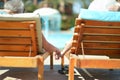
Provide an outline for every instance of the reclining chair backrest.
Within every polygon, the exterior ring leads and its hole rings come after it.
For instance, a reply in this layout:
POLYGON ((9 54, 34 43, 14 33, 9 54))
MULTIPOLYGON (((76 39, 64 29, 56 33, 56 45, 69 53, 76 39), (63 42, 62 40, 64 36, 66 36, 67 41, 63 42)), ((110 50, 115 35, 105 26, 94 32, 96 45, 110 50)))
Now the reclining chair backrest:
POLYGON ((73 46, 74 46, 72 50, 73 50, 72 53, 78 54, 78 53, 82 54, 99 55, 106 55, 112 57, 119 57, 120 59, 120 18, 119 20, 120 15, 119 12, 102 11, 97 11, 85 9, 81 9, 79 17, 76 19, 75 26, 76 26, 75 29, 75 34, 73 40, 74 40, 73 42, 73 46), (74 48, 76 47, 75 45, 77 44, 77 48, 74 48), (78 41, 80 42, 77 42, 78 41))
POLYGON ((41 28, 40 19, 39 15, 35 15, 31 13, 24 13, 22 14, 6 15, 2 14, 1 16, 0 14, 0 56, 35 56, 38 52, 42 51, 42 46, 41 42, 42 44, 41 28))
POLYGON ((110 22, 91 20, 76 19, 76 21, 75 26, 76 24, 75 30, 75 34, 73 38, 73 51, 72 53, 78 54, 78 53, 82 54, 93 55, 106 55, 112 57, 119 57, 120 59, 120 23, 118 22, 110 22), (74 48, 74 46, 77 46, 77 48, 74 48))
POLYGON ((72 46, 71 51, 69 66, 69 75, 68 80, 74 80, 74 67, 78 68, 82 68, 90 77, 94 78, 89 72, 84 69, 84 68, 104 69, 120 69, 120 18, 120 14, 119 12, 101 11, 94 11, 85 9, 80 12, 79 18, 76 19, 74 33, 72 46))

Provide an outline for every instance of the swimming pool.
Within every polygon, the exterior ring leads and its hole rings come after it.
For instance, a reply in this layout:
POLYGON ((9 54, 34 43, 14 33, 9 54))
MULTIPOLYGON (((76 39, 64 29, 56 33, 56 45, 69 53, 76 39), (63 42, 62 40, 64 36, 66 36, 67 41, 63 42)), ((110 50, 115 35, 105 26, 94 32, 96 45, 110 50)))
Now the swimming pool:
POLYGON ((61 31, 56 32, 49 33, 47 34, 49 35, 45 36, 48 41, 55 46, 60 49, 63 49, 66 43, 71 39, 73 34, 71 30, 71 32, 65 31, 66 32, 61 31))

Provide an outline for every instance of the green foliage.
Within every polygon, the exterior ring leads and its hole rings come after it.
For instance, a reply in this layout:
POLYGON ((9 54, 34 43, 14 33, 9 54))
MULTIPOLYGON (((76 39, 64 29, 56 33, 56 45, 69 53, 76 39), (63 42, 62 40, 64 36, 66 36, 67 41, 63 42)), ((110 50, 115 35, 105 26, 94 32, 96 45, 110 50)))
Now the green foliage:
POLYGON ((74 27, 75 19, 77 16, 78 15, 66 16, 68 15, 63 15, 62 17, 62 21, 61 30, 67 30, 71 28, 72 27, 74 27))
POLYGON ((25 7, 25 11, 28 12, 32 12, 37 9, 37 6, 36 6, 32 4, 30 5, 25 7))
POLYGON ((23 0, 25 5, 25 12, 33 12, 36 8, 37 10, 37 5, 34 5, 32 1, 33 0, 23 0))

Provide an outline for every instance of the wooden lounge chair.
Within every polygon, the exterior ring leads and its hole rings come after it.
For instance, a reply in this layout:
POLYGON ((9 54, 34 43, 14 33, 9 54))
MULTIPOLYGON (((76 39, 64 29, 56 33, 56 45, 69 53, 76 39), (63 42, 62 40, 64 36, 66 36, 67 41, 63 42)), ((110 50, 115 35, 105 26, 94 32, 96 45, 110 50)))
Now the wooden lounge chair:
POLYGON ((6 15, 0 15, 0 67, 13 67, 34 68, 38 68, 38 80, 44 80, 44 61, 48 56, 52 56, 49 58, 51 58, 50 62, 51 64, 50 66, 52 69, 53 65, 53 58, 52 54, 51 54, 47 52, 41 52, 43 51, 42 46, 42 39, 41 28, 40 19, 39 15, 35 15, 31 13, 24 13, 24 14, 6 15))
POLYGON ((73 38, 72 47, 70 50, 70 57, 69 72, 69 76, 68 80, 74 80, 74 67, 81 68, 92 68, 109 69, 120 69, 120 22, 109 22, 105 21, 89 20, 77 18, 75 24, 74 34, 73 38))

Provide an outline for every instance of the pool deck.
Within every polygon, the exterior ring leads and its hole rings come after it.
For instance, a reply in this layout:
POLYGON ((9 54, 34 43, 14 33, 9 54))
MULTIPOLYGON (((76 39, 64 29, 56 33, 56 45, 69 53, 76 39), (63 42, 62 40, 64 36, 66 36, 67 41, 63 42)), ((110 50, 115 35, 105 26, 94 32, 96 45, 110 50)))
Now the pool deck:
MULTIPOLYGON (((4 68, 0 67, 0 80, 37 80, 37 68, 4 68)), ((77 69, 78 72, 79 70, 79 74, 76 74, 75 76, 75 80, 120 80, 120 68, 119 70, 115 70, 109 71, 111 70, 97 69, 87 69, 93 77, 89 77, 87 74, 86 75, 82 69, 77 69)), ((44 68, 45 68, 44 72, 44 76, 45 80, 67 80, 68 77, 66 73, 66 75, 60 74, 59 75, 58 71, 60 68, 60 61, 62 60, 54 60, 54 69, 52 70, 49 69, 49 59, 48 57, 45 61, 45 65, 44 68)), ((65 65, 68 65, 69 61, 65 58, 65 65)))

